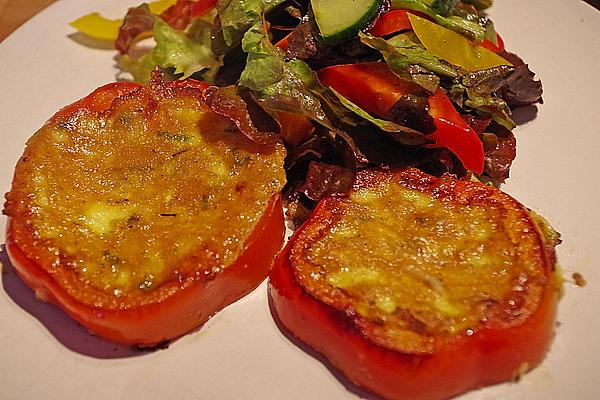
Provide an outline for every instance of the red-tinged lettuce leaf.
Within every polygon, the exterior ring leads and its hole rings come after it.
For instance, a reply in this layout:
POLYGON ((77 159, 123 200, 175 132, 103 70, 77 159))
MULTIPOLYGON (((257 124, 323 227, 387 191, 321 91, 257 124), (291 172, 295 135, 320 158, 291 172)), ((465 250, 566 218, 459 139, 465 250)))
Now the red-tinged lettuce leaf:
POLYGON ((276 122, 250 99, 246 100, 239 94, 235 86, 221 87, 211 86, 204 91, 203 96, 203 101, 215 112, 231 120, 244 135, 255 142, 263 144, 272 143, 279 140, 281 129, 276 122))
POLYGON ((512 119, 510 109, 506 103, 502 98, 495 96, 483 96, 471 96, 465 100, 464 105, 470 108, 478 110, 486 115, 490 115, 493 120, 499 124, 510 130, 514 129, 516 125, 512 119))
POLYGON ((155 20, 155 16, 150 10, 146 2, 138 7, 130 8, 126 14, 115 43, 115 48, 122 54, 127 54, 130 48, 140 34, 152 32, 155 20))
POLYGON ((379 60, 382 57, 378 51, 362 43, 358 37, 350 40, 342 44, 333 46, 323 41, 318 39, 319 34, 314 32, 310 21, 304 20, 294 28, 287 38, 287 43, 286 58, 290 59, 296 58, 305 62, 313 69, 316 70, 330 66, 336 65, 379 60))
POLYGON ((303 193, 309 200, 317 201, 325 197, 332 195, 340 195, 348 192, 352 186, 356 175, 349 169, 342 166, 329 164, 315 161, 311 161, 308 166, 308 170, 304 181, 297 189, 298 192, 303 193))
POLYGON ((365 166, 373 166, 389 168, 416 167, 424 170, 433 174, 438 173, 450 172, 460 175, 464 174, 461 163, 452 156, 446 157, 445 153, 451 154, 450 152, 446 152, 442 149, 431 148, 419 146, 409 146, 401 144, 386 135, 378 136, 375 141, 373 129, 366 126, 362 126, 354 129, 348 134, 356 147, 361 153, 367 162, 360 165, 365 166))
POLYGON ((504 65, 493 67, 494 68, 470 72, 461 77, 461 82, 464 86, 468 94, 473 96, 482 95, 489 95, 499 90, 502 86, 507 77, 511 75, 514 71, 514 67, 504 65))
POLYGON ((482 138, 484 145, 485 160, 484 169, 484 174, 494 186, 500 186, 509 176, 510 167, 516 156, 516 139, 512 132, 501 127, 497 127, 496 132, 483 134, 482 138))
POLYGON ((320 49, 319 43, 317 41, 311 25, 309 21, 303 21, 294 28, 287 39, 287 44, 286 55, 290 58, 296 58, 301 60, 308 61, 316 57, 320 49))
POLYGON ((440 83, 440 76, 455 78, 459 75, 457 71, 452 65, 428 52, 418 41, 412 33, 403 33, 395 36, 387 40, 370 35, 361 33, 360 36, 362 42, 379 51, 383 56, 390 69, 401 78, 415 83, 431 93, 435 93, 440 83))
POLYGON ((432 9, 436 11, 439 14, 443 16, 448 16, 453 14, 454 9, 459 1, 460 0, 435 0, 432 4, 432 9))
POLYGON ((488 8, 492 5, 492 0, 462 0, 462 3, 470 4, 474 6, 477 10, 484 10, 488 8))
MULTIPOLYGON (((168 8, 160 14, 160 17, 173 28, 179 30, 186 30, 194 18, 202 17, 208 14, 215 14, 217 0, 178 0, 175 4, 168 8)), ((214 15, 209 17, 210 20, 214 19, 214 15)))
POLYGON ((342 132, 335 133, 322 129, 301 145, 289 149, 285 164, 288 181, 283 192, 288 217, 293 223, 296 228, 307 218, 318 202, 327 195, 346 193, 351 187, 357 171, 368 166, 367 161, 350 136, 342 132))
POLYGON ((449 92, 451 100, 467 111, 475 110, 485 116, 489 116, 495 121, 508 129, 512 129, 516 126, 511 117, 511 111, 508 105, 499 94, 499 92, 505 83, 506 79, 514 72, 514 67, 502 65, 497 67, 461 74, 459 78, 455 80, 449 92))
POLYGON ((402 96, 388 111, 387 118, 397 124, 411 128, 423 134, 432 134, 436 129, 435 123, 433 118, 429 113, 429 105, 428 101, 429 97, 427 93, 413 93, 402 96))
POLYGON ((513 58, 517 66, 501 66, 473 72, 463 75, 455 81, 449 92, 451 99, 462 108, 476 110, 484 115, 489 116, 509 130, 515 127, 511 114, 511 108, 523 106, 542 101, 542 85, 540 81, 534 79, 534 73, 518 58, 513 58))
POLYGON ((483 134, 488 126, 489 126, 491 122, 491 118, 482 118, 469 114, 461 114, 461 118, 471 126, 478 135, 483 134))
POLYGON ((513 73, 507 77, 499 91, 499 95, 504 99, 509 106, 514 107, 519 107, 537 103, 543 103, 542 95, 543 89, 541 81, 535 79, 535 73, 530 70, 527 64, 517 55, 513 53, 503 51, 498 54, 515 66, 513 73))
MULTIPOLYGON (((130 8, 126 14, 122 25, 119 30, 118 36, 115 42, 115 48, 122 54, 127 54, 132 45, 141 34, 151 34, 153 30, 156 15, 152 13, 148 4, 144 3, 139 6, 130 8)), ((187 28, 192 20, 192 11, 197 5, 198 1, 186 0, 178 0, 175 4, 168 8, 160 14, 161 19, 174 29, 183 31, 187 28)))
POLYGON ((542 96, 543 90, 541 81, 534 79, 535 75, 528 67, 527 65, 520 65, 515 68, 515 70, 506 80, 500 91, 501 96, 509 106, 517 107, 537 103, 543 103, 542 96))

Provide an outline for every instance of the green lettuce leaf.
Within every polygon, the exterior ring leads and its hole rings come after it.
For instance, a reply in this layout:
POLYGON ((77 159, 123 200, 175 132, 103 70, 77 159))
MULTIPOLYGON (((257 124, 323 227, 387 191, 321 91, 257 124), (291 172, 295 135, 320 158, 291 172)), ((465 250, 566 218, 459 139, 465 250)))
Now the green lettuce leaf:
POLYGON ((432 4, 432 9, 433 9, 441 15, 443 16, 447 16, 451 15, 453 11, 459 0, 435 0, 432 4))
POLYGON ((515 129, 516 125, 512 119, 510 109, 504 100, 496 96, 487 95, 485 96, 473 96, 465 100, 464 105, 477 110, 485 114, 489 114, 494 121, 509 130, 515 129))
POLYGON ((197 72, 203 71, 203 78, 208 81, 212 80, 222 64, 221 59, 216 57, 211 50, 211 24, 201 19, 196 19, 185 32, 173 29, 160 18, 156 17, 153 30, 153 34, 156 45, 153 49, 138 59, 134 59, 127 55, 122 56, 119 61, 119 67, 123 70, 131 73, 135 81, 142 83, 149 83, 151 72, 157 67, 171 71, 177 78, 184 79, 197 72))
POLYGON ((217 4, 217 8, 220 20, 223 37, 227 46, 232 46, 240 42, 246 32, 259 21, 261 21, 264 14, 286 0, 219 0, 217 4))
POLYGON ((139 58, 135 59, 126 54, 118 58, 118 67, 123 71, 130 73, 132 76, 134 81, 139 83, 146 84, 150 81, 151 73, 157 66, 154 61, 151 53, 147 53, 139 58))
POLYGON ((439 11, 444 12, 452 11, 449 7, 453 7, 452 2, 430 2, 422 0, 392 0, 391 5, 392 9, 407 9, 420 12, 432 18, 435 22, 444 27, 459 33, 470 39, 478 42, 482 41, 485 35, 486 29, 478 23, 478 19, 473 20, 454 15, 449 15, 445 16, 439 13, 439 11), (436 3, 439 3, 440 10, 436 9, 436 3))
POLYGON ((305 62, 295 59, 285 61, 285 55, 283 51, 272 44, 262 20, 252 26, 246 33, 242 41, 242 49, 248 54, 246 65, 240 76, 239 85, 250 89, 265 108, 272 111, 285 111, 302 114, 326 127, 333 127, 322 108, 318 93, 324 90, 320 84, 315 74, 305 62))
POLYGON ((451 96, 461 107, 474 109, 485 115, 489 115, 492 119, 510 131, 516 126, 511 117, 511 110, 505 101, 499 96, 496 93, 502 86, 508 76, 513 73, 515 67, 507 66, 500 66, 490 69, 472 72, 462 76, 456 80, 450 91, 451 96))
POLYGON ((436 91, 439 85, 439 76, 444 76, 452 78, 458 77, 458 72, 452 65, 428 52, 416 39, 411 38, 411 34, 400 34, 386 40, 367 34, 360 33, 359 35, 362 42, 371 47, 381 52, 386 62, 392 71, 400 77, 406 80, 412 81, 432 93, 436 91))
POLYGON ((433 142, 433 141, 420 132, 400 125, 393 122, 377 118, 372 116, 367 112, 351 101, 333 89, 330 90, 337 96, 342 104, 347 108, 355 113, 362 118, 370 122, 382 130, 389 134, 392 139, 402 144, 409 145, 420 145, 433 142))
POLYGON ((375 118, 331 88, 324 87, 319 81, 314 71, 303 61, 296 59, 286 60, 284 52, 272 44, 263 23, 259 22, 247 31, 242 41, 242 49, 248 53, 246 66, 240 77, 239 85, 252 91, 264 109, 268 111, 284 111, 301 114, 334 132, 339 133, 338 126, 355 126, 368 121, 380 129, 398 142, 408 145, 416 145, 431 142, 426 136, 417 131, 386 120, 375 118))

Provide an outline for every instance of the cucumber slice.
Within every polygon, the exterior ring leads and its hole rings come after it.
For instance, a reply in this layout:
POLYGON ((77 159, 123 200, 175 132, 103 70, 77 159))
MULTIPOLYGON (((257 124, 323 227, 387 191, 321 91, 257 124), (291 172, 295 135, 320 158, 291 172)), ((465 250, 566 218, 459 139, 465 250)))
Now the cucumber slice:
POLYGON ((338 44, 346 41, 357 35, 359 31, 367 26, 375 17, 382 2, 381 0, 311 0, 311 4, 316 23, 324 40, 332 44, 338 44))

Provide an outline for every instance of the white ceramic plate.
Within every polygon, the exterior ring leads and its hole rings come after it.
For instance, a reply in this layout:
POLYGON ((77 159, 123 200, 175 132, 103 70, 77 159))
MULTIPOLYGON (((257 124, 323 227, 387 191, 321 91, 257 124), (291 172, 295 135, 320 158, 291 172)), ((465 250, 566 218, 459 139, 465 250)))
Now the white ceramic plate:
MULTIPOLYGON (((518 382, 467 393, 462 399, 600 399, 599 365, 600 361, 600 276, 597 237, 600 220, 597 206, 600 201, 600 94, 599 72, 600 56, 600 13, 579 0, 497 0, 490 14, 510 50, 522 56, 544 82, 544 102, 535 119, 517 128, 518 155, 505 190, 549 219, 562 234, 564 242, 559 248, 559 258, 566 278, 565 293, 559 309, 557 336, 544 364, 518 382), (576 288, 570 278, 573 272, 581 272, 589 283, 585 288, 576 288)), ((159 399, 347 399, 369 395, 349 390, 323 363, 295 345, 278 330, 269 313, 264 283, 255 292, 216 315, 202 328, 182 338, 163 351, 138 353, 93 337, 54 307, 34 300, 33 293, 19 281, 3 253, 0 299, 0 399, 128 399, 132 398, 159 399)), ((115 79, 114 51, 85 48, 70 38, 69 21, 94 10, 110 17, 120 17, 133 1, 89 1, 61 0, 49 7, 0 44, 0 193, 8 192, 14 166, 27 140, 57 109, 91 92, 94 88, 115 79)), ((0 243, 4 242, 5 218, 0 218, 0 243)))

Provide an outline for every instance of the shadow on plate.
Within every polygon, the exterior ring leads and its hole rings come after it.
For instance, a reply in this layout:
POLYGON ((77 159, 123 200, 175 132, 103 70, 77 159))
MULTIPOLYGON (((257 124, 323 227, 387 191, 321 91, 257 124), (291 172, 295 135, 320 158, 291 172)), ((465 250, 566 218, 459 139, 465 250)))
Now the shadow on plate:
POLYGON ((115 50, 114 43, 111 41, 106 41, 92 38, 81 33, 79 32, 67 35, 70 39, 77 43, 86 47, 97 49, 106 50, 115 50))
POLYGON ((5 250, 6 245, 2 244, 0 250, 0 262, 2 270, 2 286, 7 295, 21 308, 37 319, 59 342, 72 351, 91 357, 101 359, 108 359, 132 357, 148 354, 156 349, 140 349, 107 341, 90 333, 82 326, 73 320, 58 307, 36 299, 33 291, 18 277, 14 267, 11 263, 5 250))
POLYGON ((356 385, 349 380, 333 365, 329 361, 329 360, 297 338, 283 325, 276 312, 272 303, 270 295, 268 297, 269 311, 277 327, 284 336, 292 343, 303 351, 308 355, 320 361, 339 382, 343 384, 346 389, 362 399, 369 400, 378 400, 380 398, 372 393, 365 390, 356 385))

